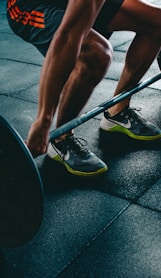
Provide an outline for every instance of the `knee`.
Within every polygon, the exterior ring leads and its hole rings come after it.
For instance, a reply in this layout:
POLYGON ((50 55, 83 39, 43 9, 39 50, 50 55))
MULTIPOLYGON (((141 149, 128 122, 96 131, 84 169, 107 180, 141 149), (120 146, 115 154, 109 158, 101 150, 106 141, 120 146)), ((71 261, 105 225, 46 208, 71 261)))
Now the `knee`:
POLYGON ((89 43, 88 42, 84 44, 83 45, 80 57, 80 61, 82 64, 82 72, 85 76, 85 78, 87 78, 92 81, 94 85, 96 85, 101 81, 105 74, 110 64, 111 64, 113 52, 111 44, 107 40, 103 40, 103 42, 98 41, 94 41, 89 43))

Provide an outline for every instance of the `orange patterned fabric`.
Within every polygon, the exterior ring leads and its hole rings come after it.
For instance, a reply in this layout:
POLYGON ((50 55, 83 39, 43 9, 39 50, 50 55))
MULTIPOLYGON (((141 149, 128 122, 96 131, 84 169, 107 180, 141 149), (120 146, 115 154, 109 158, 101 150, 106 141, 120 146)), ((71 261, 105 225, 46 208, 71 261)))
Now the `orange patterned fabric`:
POLYGON ((32 12, 26 11, 21 11, 17 5, 16 4, 16 0, 9 0, 7 5, 7 9, 10 16, 12 20, 22 23, 23 25, 27 25, 28 24, 35 27, 40 28, 45 28, 44 17, 44 13, 34 10, 30 11, 32 12))

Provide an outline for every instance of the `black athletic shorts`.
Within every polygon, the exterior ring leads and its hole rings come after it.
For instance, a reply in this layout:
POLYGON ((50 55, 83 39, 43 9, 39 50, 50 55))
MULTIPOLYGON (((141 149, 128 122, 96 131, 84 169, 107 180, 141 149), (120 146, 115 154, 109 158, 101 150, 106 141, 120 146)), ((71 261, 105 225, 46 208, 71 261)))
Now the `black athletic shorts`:
MULTIPOLYGON (((14 33, 16 34, 26 41, 36 46, 41 53, 45 56, 51 41, 55 32, 60 24, 64 14, 68 0, 48 0, 44 1, 40 0, 7 0, 7 15, 9 24, 14 33)), ((105 3, 98 16, 93 27, 97 31, 103 35, 108 39, 111 34, 106 32, 107 26, 119 9, 124 0, 110 0, 105 3)))

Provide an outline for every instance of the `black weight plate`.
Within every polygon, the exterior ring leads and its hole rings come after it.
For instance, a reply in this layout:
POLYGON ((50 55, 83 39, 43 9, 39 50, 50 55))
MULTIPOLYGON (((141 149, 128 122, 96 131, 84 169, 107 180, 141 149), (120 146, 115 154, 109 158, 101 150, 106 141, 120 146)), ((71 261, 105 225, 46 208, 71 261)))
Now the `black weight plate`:
POLYGON ((161 69, 161 50, 160 53, 158 55, 157 59, 160 71, 161 69))
POLYGON ((0 247, 11 248, 21 246, 31 240, 38 230, 41 224, 43 216, 43 188, 40 175, 35 163, 28 149, 20 136, 17 132, 4 118, 0 116, 0 247))

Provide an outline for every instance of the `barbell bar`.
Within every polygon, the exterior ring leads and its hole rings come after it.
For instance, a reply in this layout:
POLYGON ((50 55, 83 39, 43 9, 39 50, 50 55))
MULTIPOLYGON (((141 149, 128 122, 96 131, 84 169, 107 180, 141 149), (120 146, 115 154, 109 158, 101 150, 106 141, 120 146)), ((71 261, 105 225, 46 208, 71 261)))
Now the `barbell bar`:
POLYGON ((129 90, 125 91, 105 102, 101 104, 89 111, 77 117, 58 128, 50 132, 50 140, 51 142, 56 138, 75 128, 99 114, 113 106, 118 103, 138 92, 141 90, 142 90, 155 82, 161 79, 161 73, 158 74, 153 76, 137 84, 136 86, 129 90))
MULTIPOLYGON (((0 188, 0 247, 14 248, 23 245, 32 239, 39 229, 43 218, 43 202, 44 198, 43 189, 43 183, 36 164, 29 150, 21 137, 15 129, 0 115, 0 169, 1 173, 0 188)), ((90 111, 79 116, 58 128, 50 132, 49 140, 51 141, 63 134, 80 125, 99 114, 107 109, 129 97, 155 82, 161 79, 161 73, 158 74, 139 83, 133 88, 122 93, 99 105, 90 111)))

